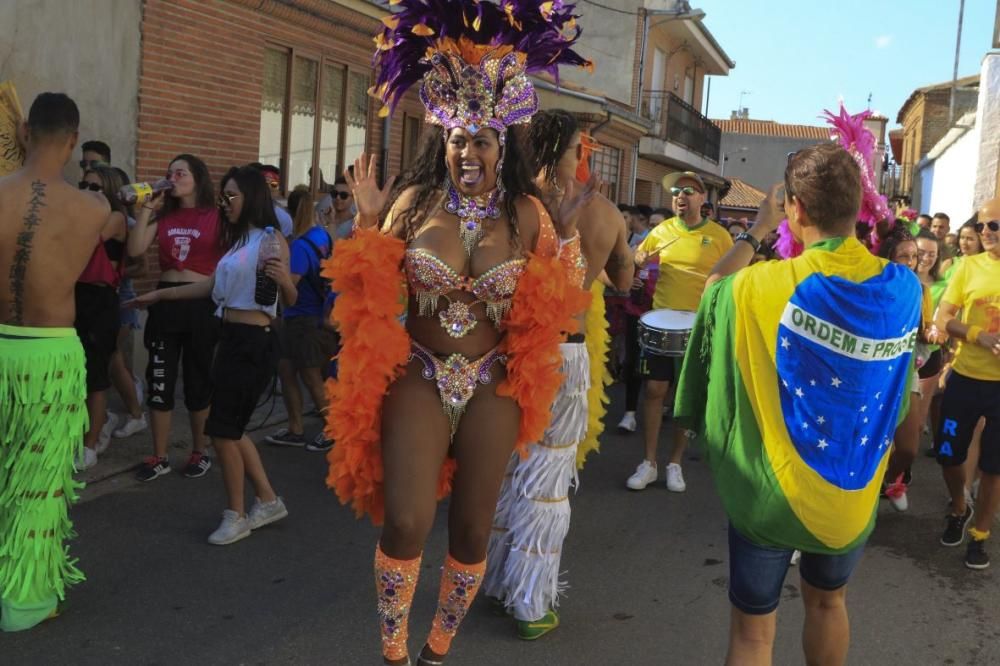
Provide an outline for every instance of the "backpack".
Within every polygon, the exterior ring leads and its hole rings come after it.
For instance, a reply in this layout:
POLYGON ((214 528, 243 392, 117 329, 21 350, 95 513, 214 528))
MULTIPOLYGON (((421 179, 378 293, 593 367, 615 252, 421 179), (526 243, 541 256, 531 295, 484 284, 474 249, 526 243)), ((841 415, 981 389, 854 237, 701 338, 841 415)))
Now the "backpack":
POLYGON ((314 291, 318 297, 321 303, 325 302, 330 291, 331 285, 330 280, 320 275, 320 268, 322 261, 328 258, 332 252, 333 242, 328 232, 322 227, 318 227, 323 230, 327 238, 330 251, 324 254, 320 247, 310 240, 305 234, 300 238, 307 243, 314 251, 319 261, 316 269, 312 268, 301 277, 314 291))

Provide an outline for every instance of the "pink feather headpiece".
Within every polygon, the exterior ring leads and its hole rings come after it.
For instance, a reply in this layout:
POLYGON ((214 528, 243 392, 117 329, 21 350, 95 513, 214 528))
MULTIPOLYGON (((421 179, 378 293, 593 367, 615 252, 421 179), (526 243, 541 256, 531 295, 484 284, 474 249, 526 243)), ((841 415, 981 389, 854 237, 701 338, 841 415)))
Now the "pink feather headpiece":
MULTIPOLYGON (((884 220, 892 221, 894 217, 889 208, 886 197, 880 194, 876 185, 872 159, 876 146, 876 138, 863 122, 873 114, 869 109, 854 115, 849 114, 841 103, 839 115, 825 109, 822 116, 832 128, 831 133, 851 155, 860 169, 863 194, 858 220, 868 223, 872 230, 873 251, 877 252, 878 237, 875 231, 877 223, 884 220)), ((777 253, 785 259, 800 255, 804 248, 792 235, 787 220, 783 220, 778 230, 779 239, 775 246, 777 253)))

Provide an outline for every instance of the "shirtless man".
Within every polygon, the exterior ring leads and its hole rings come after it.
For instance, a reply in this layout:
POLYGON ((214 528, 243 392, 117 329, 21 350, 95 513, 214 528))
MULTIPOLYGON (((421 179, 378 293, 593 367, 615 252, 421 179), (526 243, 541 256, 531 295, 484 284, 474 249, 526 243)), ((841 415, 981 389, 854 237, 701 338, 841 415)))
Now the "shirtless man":
POLYGON ((23 167, 0 180, 0 388, 0 504, 0 624, 0 630, 13 631, 28 629, 56 614, 57 600, 64 598, 65 587, 84 578, 65 553, 63 542, 73 529, 66 512, 79 486, 72 481, 73 457, 80 449, 87 424, 84 352, 73 327, 75 316, 74 285, 93 252, 110 211, 107 202, 97 193, 82 192, 64 181, 62 171, 72 155, 78 139, 79 112, 73 100, 61 93, 43 93, 35 99, 20 135, 28 153, 23 167))
MULTIPOLYGON (((542 441, 531 447, 529 457, 522 461, 516 452, 510 462, 499 499, 487 559, 487 570, 484 583, 487 594, 513 610, 520 639, 535 640, 557 627, 560 620, 555 609, 558 601, 560 557, 570 520, 569 489, 577 484, 577 449, 588 433, 588 396, 591 374, 590 360, 585 339, 585 314, 580 315, 580 333, 572 334, 561 347, 563 383, 552 409, 554 417, 542 441)), ((602 272, 613 287, 625 291, 631 286, 634 268, 625 220, 616 206, 603 196, 594 195, 580 212, 577 226, 586 266, 582 287, 589 289, 602 272)), ((570 197, 581 185, 574 183, 584 150, 575 118, 563 110, 549 110, 533 116, 529 143, 535 151, 536 183, 550 205, 558 205, 560 196, 570 197)), ((593 358, 594 363, 604 364, 604 358, 593 358)), ((603 298, 598 291, 593 298, 603 298)))

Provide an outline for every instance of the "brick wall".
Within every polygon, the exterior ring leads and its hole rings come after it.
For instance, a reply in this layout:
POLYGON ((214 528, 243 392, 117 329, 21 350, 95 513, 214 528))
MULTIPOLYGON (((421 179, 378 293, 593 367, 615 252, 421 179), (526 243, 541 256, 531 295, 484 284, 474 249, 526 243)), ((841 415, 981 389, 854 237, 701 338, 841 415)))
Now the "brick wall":
MULTIPOLYGON (((275 0, 145 0, 143 10, 136 173, 137 180, 155 179, 163 174, 171 158, 186 151, 205 160, 215 181, 230 167, 258 160, 264 50, 267 45, 300 49, 311 57, 323 56, 358 69, 369 69, 373 38, 379 21, 330 2, 303 1, 294 6, 275 0)), ((377 103, 370 103, 366 150, 380 150, 382 120, 376 116, 377 103)), ((140 283, 140 291, 152 286, 159 272, 155 244, 148 254, 150 273, 140 283)), ((393 131, 390 144, 390 171, 398 170, 401 132, 393 131)))
MULTIPOLYGON (((950 128, 948 120, 950 101, 950 89, 932 91, 925 96, 922 120, 922 137, 919 156, 923 157, 943 138, 950 128)), ((955 94, 955 106, 953 122, 957 122, 964 113, 975 111, 978 101, 978 91, 958 87, 955 94)))

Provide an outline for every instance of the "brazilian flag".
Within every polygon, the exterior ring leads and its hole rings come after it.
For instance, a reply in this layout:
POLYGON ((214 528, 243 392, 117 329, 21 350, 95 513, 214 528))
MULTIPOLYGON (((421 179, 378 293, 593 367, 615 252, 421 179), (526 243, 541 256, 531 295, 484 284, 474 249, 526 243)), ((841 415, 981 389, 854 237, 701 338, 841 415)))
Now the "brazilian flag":
POLYGON ((852 237, 819 242, 794 259, 756 264, 713 284, 703 296, 679 380, 675 415, 704 437, 707 458, 730 521, 739 532, 761 545, 832 554, 845 552, 864 542, 873 527, 876 506, 896 427, 908 408, 913 353, 921 316, 921 286, 913 271, 876 257, 852 237))

